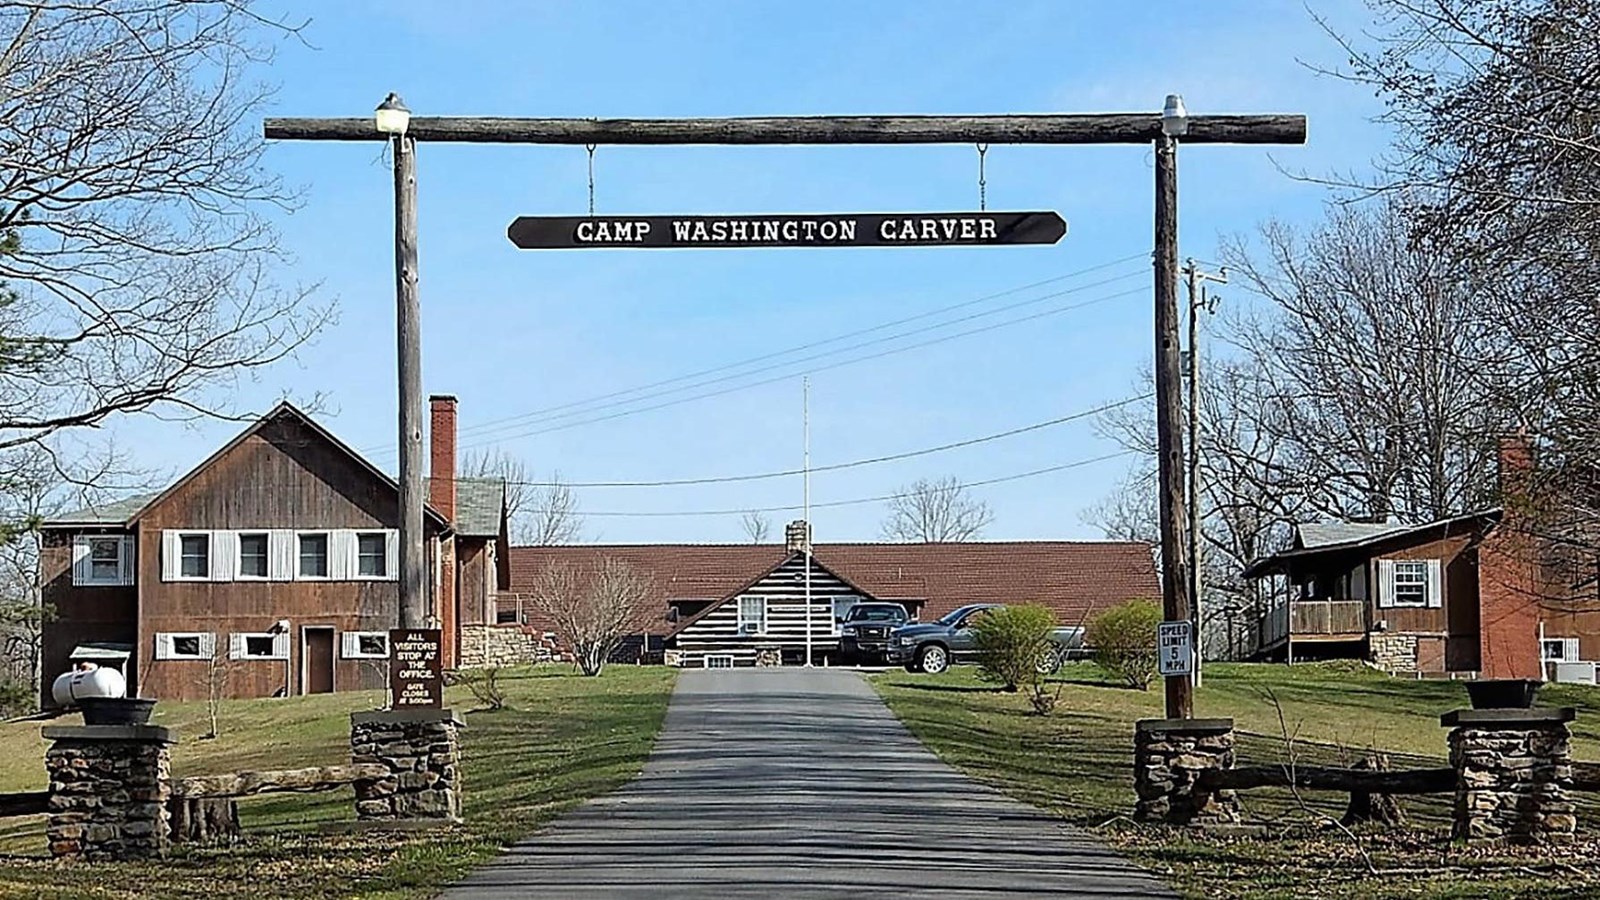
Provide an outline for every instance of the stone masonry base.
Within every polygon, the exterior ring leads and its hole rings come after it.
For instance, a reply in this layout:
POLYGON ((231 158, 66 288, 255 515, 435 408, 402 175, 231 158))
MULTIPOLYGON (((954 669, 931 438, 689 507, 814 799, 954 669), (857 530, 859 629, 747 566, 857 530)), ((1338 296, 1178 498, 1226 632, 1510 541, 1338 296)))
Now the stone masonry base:
POLYGON ((1135 786, 1137 801, 1134 817, 1137 821, 1182 825, 1235 823, 1239 821, 1236 799, 1232 791, 1203 792, 1195 789, 1195 780, 1202 771, 1218 768, 1232 768, 1234 764, 1234 736, 1232 719, 1139 720, 1135 734, 1135 786))
POLYGON ((357 820, 390 820, 431 819, 460 821, 461 775, 458 730, 463 727, 450 710, 422 709, 357 713, 351 714, 351 763, 379 763, 387 766, 390 774, 383 778, 355 782, 357 820))
POLYGON ((168 847, 169 744, 174 740, 165 727, 144 725, 100 726, 47 726, 41 730, 44 738, 53 742, 44 759, 50 780, 47 837, 50 851, 54 857, 95 861, 160 857, 168 847))
POLYGON ((1573 708, 1459 710, 1443 715, 1441 723, 1452 729, 1448 737, 1451 763, 1457 772, 1453 837, 1469 840, 1504 839, 1510 842, 1539 844, 1571 841, 1577 823, 1568 790, 1572 776, 1568 724, 1575 714, 1573 708))

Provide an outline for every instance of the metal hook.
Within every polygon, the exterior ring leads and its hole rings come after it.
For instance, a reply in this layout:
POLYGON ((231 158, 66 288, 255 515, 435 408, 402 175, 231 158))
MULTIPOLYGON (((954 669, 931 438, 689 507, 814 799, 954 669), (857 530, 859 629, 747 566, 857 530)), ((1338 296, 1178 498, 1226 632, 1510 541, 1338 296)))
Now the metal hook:
POLYGON ((595 186, 594 161, 597 144, 585 144, 588 155, 588 213, 591 218, 595 216, 595 186))
POLYGON ((979 158, 979 177, 978 182, 980 198, 980 211, 986 211, 986 154, 989 148, 988 143, 978 143, 976 146, 979 158))

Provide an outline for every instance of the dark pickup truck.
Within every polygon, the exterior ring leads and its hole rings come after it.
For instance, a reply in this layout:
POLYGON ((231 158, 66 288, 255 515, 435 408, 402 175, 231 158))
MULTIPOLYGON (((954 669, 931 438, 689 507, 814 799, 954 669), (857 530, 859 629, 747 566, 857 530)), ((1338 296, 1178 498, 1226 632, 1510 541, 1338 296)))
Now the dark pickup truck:
POLYGON ((839 622, 842 654, 847 660, 872 663, 881 662, 887 650, 891 633, 908 621, 907 611, 901 604, 885 602, 865 602, 855 604, 839 622))
MULTIPOLYGON (((906 625, 892 632, 886 659, 890 664, 903 664, 908 671, 919 671, 935 674, 945 671, 951 664, 973 662, 977 656, 973 626, 989 610, 1001 608, 1002 604, 971 604, 954 610, 934 622, 906 625)), ((1052 651, 1038 663, 1041 672, 1055 672, 1065 660, 1078 657, 1084 653, 1084 629, 1072 627, 1057 627, 1051 635, 1052 651)))

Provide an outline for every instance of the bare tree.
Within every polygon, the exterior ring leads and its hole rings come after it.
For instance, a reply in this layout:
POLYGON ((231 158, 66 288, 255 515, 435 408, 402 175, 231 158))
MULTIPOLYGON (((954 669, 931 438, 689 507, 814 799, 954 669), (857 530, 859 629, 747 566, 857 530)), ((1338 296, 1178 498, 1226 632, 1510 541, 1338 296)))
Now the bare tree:
POLYGON ((264 145, 257 123, 270 91, 246 78, 247 67, 271 58, 265 38, 292 33, 231 0, 109 0, 97 3, 0 0, 0 157, 7 161, 0 184, 0 383, 0 449, 43 441, 65 429, 98 425, 119 414, 146 412, 176 416, 226 413, 227 388, 239 377, 286 357, 327 321, 328 311, 307 302, 307 291, 280 289, 271 274, 280 257, 275 232, 260 213, 293 200, 259 159, 264 145))
POLYGON ((563 480, 559 472, 554 472, 548 481, 536 482, 524 461, 501 450, 468 454, 461 464, 462 474, 474 477, 500 477, 506 481, 506 509, 512 543, 519 545, 544 546, 577 543, 582 537, 584 524, 575 493, 563 480))
POLYGON ((976 539, 993 520, 993 513, 987 503, 969 497, 964 486, 952 476, 936 480, 920 479, 896 491, 888 504, 889 513, 881 525, 885 540, 901 542, 956 542, 976 539))
POLYGON ((1086 524, 1099 528, 1107 540, 1134 541, 1159 545, 1159 523, 1156 506, 1156 489, 1154 471, 1142 463, 1139 468, 1128 475, 1102 499, 1082 512, 1080 518, 1086 524))
POLYGON ((636 632, 649 617, 649 605, 654 593, 651 581, 624 562, 608 557, 589 569, 562 563, 555 564, 541 574, 535 586, 531 602, 535 612, 551 623, 557 636, 569 647, 577 664, 586 676, 597 676, 626 636, 636 632))
POLYGON ((745 534, 753 544, 760 544, 766 542, 770 534, 771 528, 770 520, 760 512, 752 510, 741 514, 740 523, 745 534))

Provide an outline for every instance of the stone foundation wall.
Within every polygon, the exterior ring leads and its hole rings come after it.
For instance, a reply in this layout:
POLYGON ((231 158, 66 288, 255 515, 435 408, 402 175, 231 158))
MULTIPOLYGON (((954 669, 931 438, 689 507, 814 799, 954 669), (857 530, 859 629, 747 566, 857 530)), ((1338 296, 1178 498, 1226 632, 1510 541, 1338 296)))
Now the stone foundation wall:
POLYGON ((461 774, 458 732, 462 725, 449 710, 432 709, 357 713, 351 714, 351 763, 378 763, 388 766, 390 773, 386 778, 355 782, 356 811, 358 820, 437 819, 460 821, 461 774))
POLYGON ((1414 673, 1418 670, 1417 661, 1418 641, 1416 635, 1395 633, 1371 633, 1368 638, 1368 649, 1369 661, 1382 670, 1393 673, 1414 673))
POLYGON ((463 625, 461 629, 460 668, 487 668, 529 664, 550 661, 553 657, 551 647, 536 634, 527 632, 517 625, 463 625))
POLYGON ((1194 788, 1198 774, 1209 769, 1233 768, 1235 756, 1232 719, 1189 719, 1185 720, 1142 720, 1135 725, 1135 787, 1137 800, 1134 817, 1137 821, 1176 824, 1232 823, 1239 821, 1236 797, 1232 791, 1202 792, 1194 788))
POLYGON ((168 846, 169 745, 173 740, 166 727, 142 726, 60 726, 43 728, 43 737, 54 742, 45 755, 50 791, 47 836, 50 851, 56 858, 75 858, 95 861, 145 858, 163 856, 168 846))
POLYGON ((1576 827, 1575 809, 1568 792, 1572 776, 1568 723, 1574 717, 1572 708, 1559 709, 1459 710, 1444 716, 1441 721, 1452 729, 1449 735, 1450 760, 1457 773, 1453 837, 1469 840, 1504 839, 1517 843, 1551 843, 1571 841, 1576 827))

